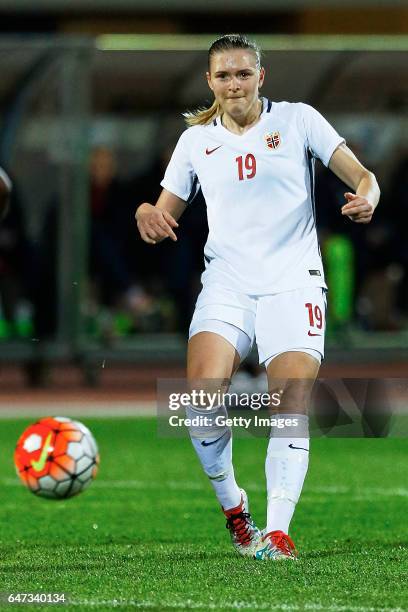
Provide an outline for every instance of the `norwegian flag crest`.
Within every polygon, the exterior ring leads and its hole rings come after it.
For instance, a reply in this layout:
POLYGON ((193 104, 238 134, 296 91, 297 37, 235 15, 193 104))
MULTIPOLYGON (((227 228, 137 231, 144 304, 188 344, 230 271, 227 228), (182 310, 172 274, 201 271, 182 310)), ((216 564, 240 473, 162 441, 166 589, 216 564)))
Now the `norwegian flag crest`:
POLYGON ((268 147, 272 149, 276 149, 280 146, 281 142, 281 138, 279 130, 271 133, 267 133, 265 136, 265 140, 268 147))

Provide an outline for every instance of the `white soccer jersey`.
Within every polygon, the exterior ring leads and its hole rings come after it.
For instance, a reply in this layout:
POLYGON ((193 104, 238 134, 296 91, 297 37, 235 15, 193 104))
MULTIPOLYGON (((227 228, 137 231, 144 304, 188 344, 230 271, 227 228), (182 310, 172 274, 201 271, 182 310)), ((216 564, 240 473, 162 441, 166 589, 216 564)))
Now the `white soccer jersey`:
POLYGON ((218 117, 210 125, 190 127, 181 135, 160 185, 188 203, 200 185, 207 205, 209 233, 204 252, 206 267, 202 277, 202 283, 218 283, 226 288, 249 294, 270 294, 310 286, 326 287, 315 225, 314 196, 314 158, 318 157, 327 166, 334 151, 344 141, 327 121, 313 108, 303 103, 271 102, 263 97, 263 110, 259 121, 243 135, 236 135, 225 128, 218 117))

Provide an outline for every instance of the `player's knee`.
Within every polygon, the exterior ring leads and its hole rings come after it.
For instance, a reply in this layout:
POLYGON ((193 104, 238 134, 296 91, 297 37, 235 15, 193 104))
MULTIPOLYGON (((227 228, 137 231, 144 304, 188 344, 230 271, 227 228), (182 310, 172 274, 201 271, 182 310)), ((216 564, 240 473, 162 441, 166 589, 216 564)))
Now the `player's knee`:
POLYGON ((277 413, 285 414, 292 413, 307 415, 308 411, 313 384, 313 380, 292 379, 287 381, 283 384, 273 379, 269 381, 269 392, 271 397, 274 398, 275 404, 272 404, 272 412, 277 413))
POLYGON ((203 367, 198 366, 191 371, 188 376, 188 383, 191 394, 200 399, 200 403, 208 405, 222 403, 222 395, 227 392, 231 383, 231 378, 227 376, 221 376, 217 369, 212 370, 206 363, 203 367))

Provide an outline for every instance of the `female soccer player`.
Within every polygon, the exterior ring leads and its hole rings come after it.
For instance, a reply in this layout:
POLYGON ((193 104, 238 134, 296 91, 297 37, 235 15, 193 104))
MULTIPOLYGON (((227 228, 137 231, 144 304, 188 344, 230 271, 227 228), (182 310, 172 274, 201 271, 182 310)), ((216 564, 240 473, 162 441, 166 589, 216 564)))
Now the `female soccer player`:
MULTIPOLYGON (((258 46, 243 35, 226 35, 214 41, 209 50, 207 80, 215 98, 212 107, 185 114, 189 128, 181 135, 161 183, 163 190, 156 204, 143 203, 136 211, 136 219, 142 239, 152 245, 168 237, 175 241, 178 220, 200 185, 207 204, 209 233, 204 253, 206 267, 202 277, 203 288, 198 298, 189 333, 187 376, 189 382, 219 380, 228 381, 248 353, 255 337, 260 359, 267 371, 269 390, 279 390, 281 401, 278 416, 294 426, 280 430, 272 427, 265 464, 267 487, 267 526, 261 533, 249 515, 247 495, 236 483, 232 461, 231 428, 216 425, 216 417, 226 413, 223 404, 206 411, 208 426, 190 428, 192 443, 227 518, 233 544, 239 553, 261 559, 295 559, 297 552, 288 531, 308 467, 309 445, 307 406, 312 385, 317 376, 324 349, 325 279, 316 233, 313 194, 313 160, 317 157, 354 191, 346 193, 341 213, 357 223, 369 223, 379 199, 379 189, 374 175, 362 166, 330 124, 314 108, 302 103, 273 102, 259 95, 265 76, 258 46)), ((196 405, 186 410, 191 417, 202 412, 196 405)))

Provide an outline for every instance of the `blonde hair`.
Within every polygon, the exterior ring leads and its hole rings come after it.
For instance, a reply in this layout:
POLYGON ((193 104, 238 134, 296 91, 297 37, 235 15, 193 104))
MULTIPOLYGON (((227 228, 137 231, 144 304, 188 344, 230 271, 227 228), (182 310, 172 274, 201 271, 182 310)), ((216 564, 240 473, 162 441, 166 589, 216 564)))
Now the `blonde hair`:
POLYGON ((211 123, 220 113, 220 106, 216 100, 215 100, 209 108, 201 107, 193 111, 188 111, 182 114, 186 123, 189 127, 197 125, 207 125, 211 123))
MULTIPOLYGON (((219 52, 234 49, 250 49, 255 53, 257 66, 258 70, 261 66, 261 51, 256 42, 248 39, 245 35, 237 34, 228 34, 222 36, 214 41, 210 47, 208 54, 208 68, 210 71, 210 63, 212 56, 219 52)), ((193 111, 188 111, 182 114, 189 127, 197 125, 207 125, 213 121, 216 117, 220 115, 220 106, 215 99, 209 108, 201 107, 193 111)))

